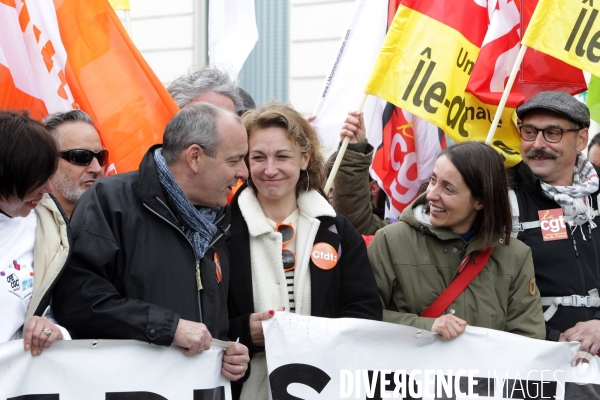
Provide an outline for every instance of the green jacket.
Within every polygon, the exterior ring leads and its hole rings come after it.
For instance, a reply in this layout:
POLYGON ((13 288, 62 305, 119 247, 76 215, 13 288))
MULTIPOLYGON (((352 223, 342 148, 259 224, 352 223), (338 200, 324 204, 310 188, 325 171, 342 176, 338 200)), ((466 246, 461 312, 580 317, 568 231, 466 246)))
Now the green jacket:
MULTIPOLYGON (((368 248, 369 259, 373 268, 384 307, 383 321, 407 325, 431 331, 434 319, 419 317, 453 280, 465 255, 475 252, 480 240, 476 237, 466 243, 461 236, 442 228, 436 228, 428 224, 428 216, 422 212, 426 195, 422 195, 405 209, 398 223, 392 224, 378 231, 368 248)), ((498 234, 494 242, 494 250, 485 268, 445 311, 467 321, 470 325, 500 330, 538 339, 545 339, 545 327, 539 295, 535 282, 531 250, 519 240, 512 238, 507 246, 498 234)))
POLYGON ((360 143, 350 144, 342 159, 339 170, 334 179, 333 206, 336 212, 345 216, 352 224, 358 232, 364 235, 374 235, 377 230, 389 224, 387 221, 383 221, 377 216, 373 214, 370 191, 368 180, 369 172, 369 168, 371 164, 374 150, 372 146, 365 141, 360 143))

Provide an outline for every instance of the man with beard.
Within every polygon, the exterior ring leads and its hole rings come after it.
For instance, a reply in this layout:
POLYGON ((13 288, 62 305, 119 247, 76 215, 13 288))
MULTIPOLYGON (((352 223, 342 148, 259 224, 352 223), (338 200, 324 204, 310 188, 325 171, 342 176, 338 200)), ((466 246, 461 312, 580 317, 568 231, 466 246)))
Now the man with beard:
POLYGON ((600 219, 598 211, 599 171, 581 152, 587 145, 590 114, 586 106, 568 94, 561 92, 542 92, 532 98, 517 109, 523 161, 507 171, 510 179, 513 211, 513 234, 532 248, 536 279, 529 287, 534 291, 536 282, 540 292, 546 321, 547 339, 555 341, 581 341, 581 351, 594 356, 600 348, 600 299, 597 291, 600 286, 600 219))
POLYGON ((52 114, 46 117, 43 122, 46 127, 58 141, 60 149, 59 158, 59 165, 56 173, 52 179, 54 189, 52 193, 57 199, 69 219, 76 203, 85 191, 97 180, 104 177, 104 167, 108 159, 108 151, 103 148, 99 135, 92 120, 85 112, 78 110, 72 110, 67 112, 52 114))

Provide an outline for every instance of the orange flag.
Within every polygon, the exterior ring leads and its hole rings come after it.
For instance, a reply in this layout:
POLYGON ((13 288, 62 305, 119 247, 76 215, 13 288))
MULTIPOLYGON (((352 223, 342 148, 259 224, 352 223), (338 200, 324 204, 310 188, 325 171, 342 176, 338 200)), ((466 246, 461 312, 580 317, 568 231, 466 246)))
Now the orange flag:
POLYGON ((34 116, 77 108, 87 112, 95 121, 104 145, 110 152, 108 173, 121 173, 137 169, 144 153, 151 145, 161 142, 165 125, 179 109, 132 42, 107 0, 45 0, 29 1, 0 0, 0 108, 7 109, 30 108, 34 116))

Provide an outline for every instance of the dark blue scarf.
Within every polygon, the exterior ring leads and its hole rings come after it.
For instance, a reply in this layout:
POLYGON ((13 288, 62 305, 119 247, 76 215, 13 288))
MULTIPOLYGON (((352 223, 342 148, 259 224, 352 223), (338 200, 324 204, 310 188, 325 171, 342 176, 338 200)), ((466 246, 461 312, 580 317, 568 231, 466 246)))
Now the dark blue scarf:
POLYGON ((196 257, 199 261, 203 258, 209 244, 217 229, 214 223, 218 207, 213 208, 201 207, 198 209, 191 204, 174 178, 162 154, 162 149, 158 148, 154 153, 158 176, 160 182, 167 192, 173 203, 185 228, 185 235, 193 246, 196 257))

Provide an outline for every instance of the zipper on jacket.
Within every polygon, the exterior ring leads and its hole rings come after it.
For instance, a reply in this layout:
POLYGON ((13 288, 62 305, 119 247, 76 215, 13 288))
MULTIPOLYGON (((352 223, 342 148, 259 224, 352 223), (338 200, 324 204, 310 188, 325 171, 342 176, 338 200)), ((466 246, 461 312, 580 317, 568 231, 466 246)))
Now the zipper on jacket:
POLYGON ((203 288, 201 281, 200 266, 200 260, 196 259, 196 277, 198 289, 197 294, 198 307, 200 316, 200 322, 203 322, 203 318, 201 306, 201 299, 200 292, 203 288))
MULTIPOLYGON (((593 244, 592 248, 594 249, 594 264, 592 265, 598 265, 599 256, 598 255, 598 246, 596 243, 595 236, 593 235, 591 235, 591 240, 593 244)), ((594 277, 594 279, 598 279, 597 277, 592 274, 594 277)), ((600 226, 596 228, 596 229, 600 229, 600 226)))
MULTIPOLYGON (((573 228, 574 229, 567 229, 568 232, 570 232, 570 234, 576 257, 579 258, 579 254, 575 237, 575 233, 577 232, 578 225, 574 225, 573 228)), ((586 240, 582 229, 580 229, 584 242, 586 240)))
POLYGON ((216 247, 212 247, 216 245, 216 244, 223 236, 228 235, 228 232, 231 226, 231 224, 229 224, 223 229, 221 229, 221 233, 214 239, 209 243, 208 248, 213 248, 214 251, 217 252, 216 247))
MULTIPOLYGON (((177 217, 175 216, 171 210, 160 198, 156 197, 156 200, 164 206, 167 211, 171 214, 174 219, 178 221, 177 217)), ((147 207, 148 207, 145 203, 143 204, 147 207)))
POLYGON ((201 281, 200 262, 197 258, 196 261, 196 276, 197 286, 199 291, 203 289, 203 287, 201 281))
POLYGON ((200 323, 203 323, 203 316, 201 308, 201 302, 200 291, 197 291, 197 295, 198 305, 200 317, 200 323))
MULTIPOLYGON (((183 235, 188 243, 189 243, 193 253, 195 253, 193 246, 185 234, 180 229, 180 228, 159 214, 149 206, 145 203, 143 203, 144 207, 145 207, 151 212, 164 221, 176 229, 179 233, 183 235)), ((198 288, 197 294, 198 296, 198 308, 200 320, 201 324, 203 320, 201 305, 200 291, 202 288, 200 277, 199 266, 199 260, 196 259, 196 277, 198 288)), ((157 197, 157 200, 166 207, 169 212, 174 216, 170 209, 157 197)))
POLYGON ((461 248, 461 258, 464 259, 466 255, 466 250, 471 241, 470 239, 467 243, 465 240, 462 250, 461 248))
POLYGON ((578 250, 574 232, 576 232, 576 230, 571 231, 570 229, 567 229, 568 235, 570 234, 575 252, 577 269, 579 274, 580 282, 583 288, 587 288, 587 284, 585 275, 584 268, 581 258, 580 258, 578 250))

